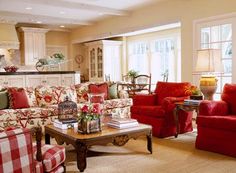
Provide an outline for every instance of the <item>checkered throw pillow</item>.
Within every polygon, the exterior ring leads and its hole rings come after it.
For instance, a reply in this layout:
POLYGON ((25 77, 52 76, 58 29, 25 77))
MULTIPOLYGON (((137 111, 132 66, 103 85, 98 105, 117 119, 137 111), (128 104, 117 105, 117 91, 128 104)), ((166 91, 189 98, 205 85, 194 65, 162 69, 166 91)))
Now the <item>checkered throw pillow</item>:
POLYGON ((29 129, 24 129, 21 128, 17 129, 6 131, 0 133, 0 172, 9 173, 19 173, 23 172, 26 173, 30 173, 34 172, 33 161, 33 156, 32 141, 31 134, 29 129))

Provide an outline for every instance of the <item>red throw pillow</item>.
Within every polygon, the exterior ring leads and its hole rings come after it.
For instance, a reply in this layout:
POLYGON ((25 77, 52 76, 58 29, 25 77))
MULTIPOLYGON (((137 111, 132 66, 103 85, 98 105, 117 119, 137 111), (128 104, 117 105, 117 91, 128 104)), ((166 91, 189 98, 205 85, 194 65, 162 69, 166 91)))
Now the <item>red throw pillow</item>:
POLYGON ((31 107, 29 105, 27 96, 25 90, 22 88, 8 88, 9 99, 10 107, 10 108, 14 109, 27 108, 31 107))
POLYGON ((104 99, 107 100, 108 98, 108 85, 107 83, 104 83, 100 84, 90 84, 88 88, 89 88, 89 93, 98 94, 104 93, 104 99))

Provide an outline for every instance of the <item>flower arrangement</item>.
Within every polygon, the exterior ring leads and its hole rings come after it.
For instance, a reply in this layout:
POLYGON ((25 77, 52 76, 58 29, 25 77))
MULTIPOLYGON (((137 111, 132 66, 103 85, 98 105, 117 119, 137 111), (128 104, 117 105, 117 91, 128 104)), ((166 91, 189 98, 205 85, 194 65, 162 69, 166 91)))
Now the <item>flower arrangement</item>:
POLYGON ((81 109, 81 113, 79 113, 78 120, 78 131, 81 133, 89 134, 90 133, 97 132, 101 131, 101 122, 100 118, 102 113, 102 109, 100 108, 100 104, 95 104, 91 105, 84 105, 81 109))
POLYGON ((79 120, 82 119, 87 120, 87 121, 96 119, 100 117, 101 113, 100 104, 94 104, 92 105, 85 105, 81 108, 81 112, 79 116, 79 120))
POLYGON ((200 91, 197 87, 197 86, 192 85, 192 86, 189 87, 189 86, 185 88, 185 93, 189 95, 200 95, 201 92, 200 91))

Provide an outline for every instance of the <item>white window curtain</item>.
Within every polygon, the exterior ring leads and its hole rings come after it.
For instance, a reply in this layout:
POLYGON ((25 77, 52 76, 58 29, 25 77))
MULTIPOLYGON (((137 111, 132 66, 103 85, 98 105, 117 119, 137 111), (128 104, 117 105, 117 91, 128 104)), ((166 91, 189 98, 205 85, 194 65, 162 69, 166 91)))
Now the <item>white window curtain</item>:
POLYGON ((151 66, 152 80, 153 82, 162 81, 163 79, 163 75, 164 73, 168 73, 168 81, 176 81, 176 60, 174 50, 174 39, 158 39, 160 40, 156 40, 151 43, 151 66))
POLYGON ((146 42, 135 42, 130 44, 129 45, 128 50, 129 54, 129 58, 128 69, 130 70, 134 70, 139 72, 139 74, 147 74, 149 73, 148 66, 148 46, 146 42))

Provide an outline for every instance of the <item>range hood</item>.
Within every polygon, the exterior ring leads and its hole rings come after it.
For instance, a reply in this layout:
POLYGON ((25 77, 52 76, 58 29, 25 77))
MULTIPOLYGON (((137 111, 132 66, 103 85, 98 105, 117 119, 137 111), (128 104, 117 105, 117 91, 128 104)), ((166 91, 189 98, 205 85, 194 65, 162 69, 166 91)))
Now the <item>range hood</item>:
POLYGON ((19 49, 19 42, 15 27, 15 25, 14 24, 0 23, 0 48, 7 49, 19 49))

